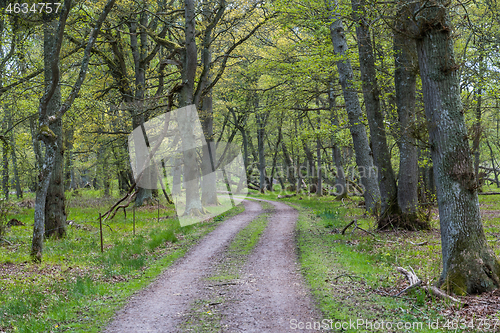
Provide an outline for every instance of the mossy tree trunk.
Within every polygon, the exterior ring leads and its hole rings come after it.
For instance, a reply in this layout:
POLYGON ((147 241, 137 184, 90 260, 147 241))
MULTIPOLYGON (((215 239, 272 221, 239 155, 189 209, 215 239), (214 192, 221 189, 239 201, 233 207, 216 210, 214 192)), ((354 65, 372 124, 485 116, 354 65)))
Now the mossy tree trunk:
POLYGON ((440 287, 458 294, 473 294, 489 291, 499 287, 500 265, 494 253, 488 246, 481 221, 476 183, 474 174, 472 154, 470 149, 460 96, 458 66, 454 60, 453 40, 446 1, 438 0, 431 6, 421 7, 415 23, 418 27, 417 50, 424 97, 425 111, 427 119, 439 210, 441 232, 443 269, 439 282, 440 287))

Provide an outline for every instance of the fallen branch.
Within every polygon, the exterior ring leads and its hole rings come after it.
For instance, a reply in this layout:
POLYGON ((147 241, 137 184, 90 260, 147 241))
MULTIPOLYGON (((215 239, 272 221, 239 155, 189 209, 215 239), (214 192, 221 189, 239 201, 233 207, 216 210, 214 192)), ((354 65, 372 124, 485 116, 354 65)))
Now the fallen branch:
POLYGON ((358 221, 355 219, 352 221, 342 229, 341 234, 344 235, 346 230, 352 225, 358 221))
POLYGON ((397 297, 406 292, 422 284, 422 282, 416 275, 411 267, 409 268, 413 271, 411 272, 401 267, 397 267, 396 270, 404 275, 407 279, 410 284, 410 285, 394 296, 397 297))
POLYGON ((425 288, 424 289, 431 292, 435 295, 442 298, 447 299, 453 302, 457 302, 456 303, 460 302, 459 300, 449 295, 448 295, 438 288, 434 286, 425 286, 425 288))
POLYGON ((365 229, 358 226, 357 223, 357 219, 355 219, 352 221, 341 230, 341 234, 344 235, 347 229, 354 224, 353 232, 357 229, 358 229, 372 236, 378 241, 379 241, 376 236, 376 235, 369 231, 365 229))
POLYGON ((500 192, 481 192, 479 193, 477 194, 479 195, 500 195, 500 192))
POLYGON ((14 244, 12 243, 11 242, 6 240, 6 239, 0 237, 0 241, 4 242, 11 246, 14 244))
POLYGON ((427 245, 428 243, 428 241, 421 242, 419 243, 415 243, 411 241, 408 241, 409 243, 416 246, 420 246, 427 245))
POLYGON ((456 303, 460 302, 459 300, 449 295, 448 295, 438 288, 434 286, 430 286, 422 285, 423 283, 417 276, 414 272, 410 266, 411 272, 401 267, 397 267, 396 270, 401 273, 406 277, 410 284, 409 286, 394 296, 394 297, 398 297, 409 290, 419 286, 428 292, 430 292, 436 296, 445 299, 449 300, 456 303))
POLYGON ((353 231, 356 229, 358 229, 372 236, 376 239, 377 239, 375 234, 373 234, 373 233, 362 228, 358 226, 357 227, 357 223, 353 231))

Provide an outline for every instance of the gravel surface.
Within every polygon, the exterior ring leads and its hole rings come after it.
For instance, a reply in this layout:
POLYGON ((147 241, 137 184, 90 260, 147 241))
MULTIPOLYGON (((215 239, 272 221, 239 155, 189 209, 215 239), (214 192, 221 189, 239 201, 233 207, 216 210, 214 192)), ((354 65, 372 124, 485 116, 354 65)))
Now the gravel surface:
POLYGON ((316 309, 300 272, 297 260, 295 237, 295 226, 299 212, 284 203, 267 201, 275 207, 275 211, 269 219, 268 225, 254 251, 250 256, 240 278, 240 284, 234 286, 233 291, 239 298, 227 312, 223 314, 223 323, 226 328, 223 332, 260 332, 264 333, 285 332, 307 332, 292 324, 319 321, 321 316, 316 309))
POLYGON ((244 201, 245 211, 225 221, 205 237, 182 258, 165 271, 159 278, 148 287, 132 296, 128 304, 116 314, 113 320, 104 332, 111 333, 157 332, 162 333, 172 332, 182 319, 182 313, 188 309, 191 302, 197 298, 198 289, 197 287, 199 279, 210 271, 212 259, 218 255, 236 234, 258 215, 263 211, 257 202, 244 201))
MULTIPOLYGON (((316 309, 300 273, 295 244, 295 226, 298 216, 298 212, 284 203, 268 201, 276 209, 269 218, 268 224, 254 250, 240 271, 240 276, 235 283, 231 283, 224 287, 225 301, 219 306, 220 322, 219 328, 208 328, 189 330, 195 332, 255 332, 262 333, 303 332, 307 330, 293 329, 292 323, 318 321, 321 315, 316 309)), ((192 315, 192 303, 208 295, 207 280, 203 278, 211 276, 217 264, 224 260, 224 250, 236 234, 263 211, 259 204, 253 201, 244 200, 246 211, 227 220, 205 238, 147 288, 137 293, 123 309, 119 311, 105 332, 160 332, 170 333, 184 331, 177 327, 189 320, 192 315)))

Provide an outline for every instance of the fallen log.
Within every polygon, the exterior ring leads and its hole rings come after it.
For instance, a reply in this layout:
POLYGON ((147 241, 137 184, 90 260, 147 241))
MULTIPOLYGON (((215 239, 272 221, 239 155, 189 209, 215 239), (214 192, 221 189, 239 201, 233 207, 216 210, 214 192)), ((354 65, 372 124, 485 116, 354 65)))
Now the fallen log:
POLYGON ((479 193, 477 194, 479 195, 500 195, 500 192, 481 192, 479 193))

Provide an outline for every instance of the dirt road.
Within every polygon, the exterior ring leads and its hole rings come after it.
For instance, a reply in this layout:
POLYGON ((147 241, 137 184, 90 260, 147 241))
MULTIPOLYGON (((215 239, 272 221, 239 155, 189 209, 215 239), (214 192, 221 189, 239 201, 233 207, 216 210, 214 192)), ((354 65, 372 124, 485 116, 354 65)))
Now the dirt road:
MULTIPOLYGON (((302 332, 291 328, 291 322, 309 322, 320 318, 300 274, 297 262, 294 228, 298 215, 297 211, 285 204, 277 202, 269 202, 276 208, 269 218, 267 226, 253 251, 244 265, 237 283, 228 284, 225 289, 227 302, 220 308, 220 324, 216 330, 203 329, 210 332, 257 332, 261 333, 302 332)), ((221 262, 226 248, 235 235, 263 211, 259 204, 253 201, 244 200, 245 212, 235 216, 226 221, 209 234, 185 256, 169 268, 153 283, 147 288, 137 293, 123 309, 119 311, 104 332, 110 333, 155 332, 185 332, 180 326, 189 318, 188 314, 193 303, 207 293, 207 282, 205 278, 210 275, 217 262, 221 262)))

